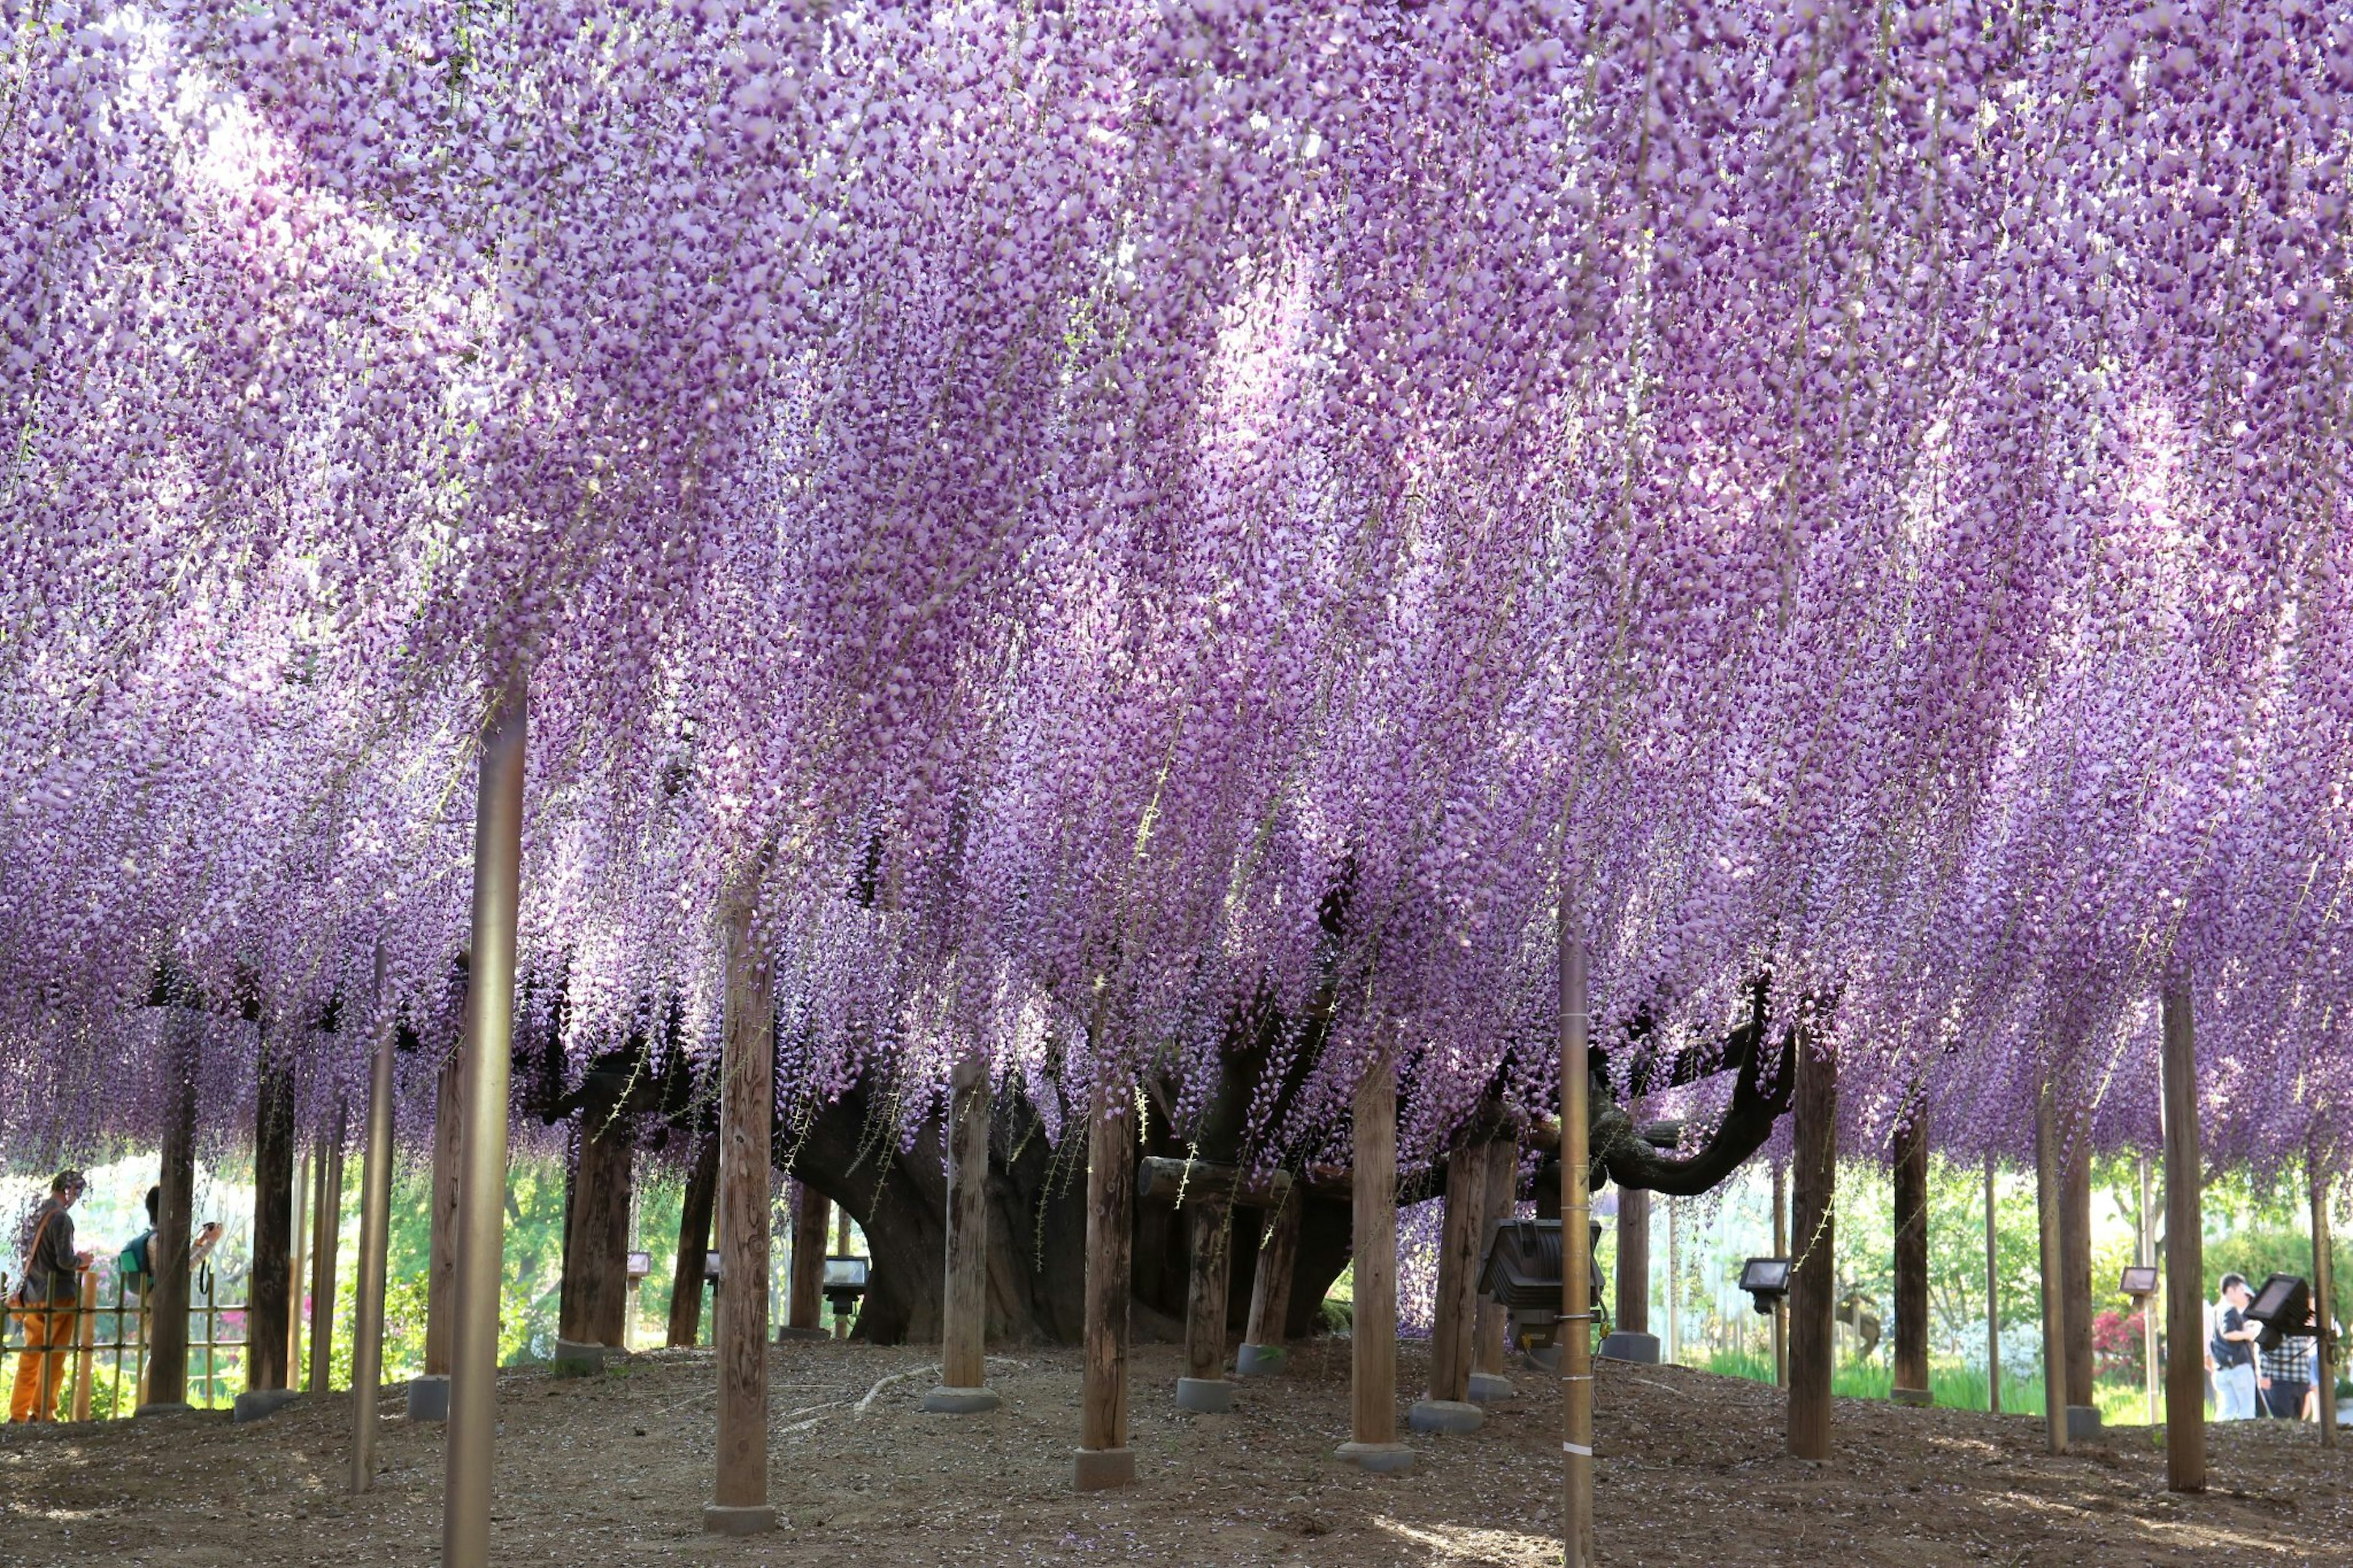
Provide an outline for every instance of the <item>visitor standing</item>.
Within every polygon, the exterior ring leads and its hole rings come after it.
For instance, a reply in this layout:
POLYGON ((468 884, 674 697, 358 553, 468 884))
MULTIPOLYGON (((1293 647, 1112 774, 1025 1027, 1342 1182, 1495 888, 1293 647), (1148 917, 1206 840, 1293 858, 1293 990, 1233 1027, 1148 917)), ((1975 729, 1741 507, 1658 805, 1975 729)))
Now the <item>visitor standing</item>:
POLYGON ((80 1271, 90 1267, 90 1254, 74 1250, 74 1229, 69 1212, 87 1184, 79 1170, 60 1171, 31 1223, 22 1279, 11 1300, 25 1332, 25 1348, 19 1361, 12 1394, 10 1421, 53 1421, 68 1347, 72 1339, 80 1271))
POLYGON ((2215 1364, 2216 1421, 2228 1421, 2253 1418, 2258 1412, 2258 1382, 2253 1346, 2261 1329, 2243 1316, 2252 1298, 2245 1277, 2234 1272, 2223 1276, 2216 1331, 2210 1347, 2215 1364))
POLYGON ((2282 1334, 2274 1345, 2260 1350, 2258 1362, 2263 1415, 2292 1420, 2306 1420, 2313 1402, 2311 1339, 2300 1335, 2282 1334))

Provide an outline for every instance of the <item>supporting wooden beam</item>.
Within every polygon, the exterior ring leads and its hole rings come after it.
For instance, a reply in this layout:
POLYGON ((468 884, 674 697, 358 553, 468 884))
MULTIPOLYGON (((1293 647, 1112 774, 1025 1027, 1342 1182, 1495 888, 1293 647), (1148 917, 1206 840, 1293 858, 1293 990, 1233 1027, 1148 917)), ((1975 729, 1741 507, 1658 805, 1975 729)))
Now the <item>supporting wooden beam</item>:
POLYGON ((2037 1097, 2035 1142, 2039 1230, 2039 1251, 2047 1446, 2051 1454, 2064 1454, 2068 1449, 2067 1366, 2063 1300, 2065 1294, 2062 1208, 2063 1205, 2062 1163, 2055 1107, 2047 1083, 2037 1097))
POLYGON ((2168 1483, 2171 1490, 2199 1492, 2206 1487, 2201 1161, 2200 1144, 2191 992, 2186 976, 2169 979, 2162 993, 2167 1333, 2171 1352, 2166 1371, 2168 1483))
POLYGON ((1352 1437, 1337 1450, 1337 1457, 1367 1470, 1390 1474, 1411 1468, 1413 1450, 1398 1440, 1396 1424, 1397 1319, 1396 1106, 1395 1064, 1384 1025, 1384 1034, 1355 1092, 1352 1124, 1353 1250, 1354 1300, 1351 1342, 1352 1374, 1352 1437))
POLYGON ((1272 1208, 1292 1184, 1292 1175, 1285 1170, 1249 1178, 1236 1166, 1206 1161, 1148 1155, 1139 1163, 1136 1196, 1141 1201, 1190 1204, 1199 1197, 1214 1197, 1229 1201, 1233 1207, 1272 1208))
POLYGON ((2311 1211, 2315 1317, 2318 1331, 2315 1347, 2321 1446, 2332 1449, 2337 1443, 2336 1380, 2338 1359, 2332 1325, 2335 1301, 2332 1251, 2328 1210, 2329 1174, 2320 1166, 2317 1153, 2307 1153, 2311 1211))
POLYGON ((294 1084, 291 1059, 264 1026, 258 1069, 254 1166, 256 1189, 249 1276, 247 1392, 282 1391, 290 1386, 290 1339, 291 1325, 292 1187, 295 1176, 294 1084))
MULTIPOLYGON (((988 1161, 991 1102, 987 1063, 979 1055, 968 1055, 952 1071, 948 1130, 948 1194, 943 1306, 942 1380, 922 1401, 925 1410, 947 1414, 974 1414, 997 1408, 999 1397, 986 1386, 985 1358, 987 1310, 988 1161)), ((797 1246, 794 1281, 800 1279, 797 1246)))
POLYGON ((448 1410, 448 1382, 455 1336, 455 1283, 459 1253, 459 1180, 463 1138, 462 1074, 464 1052, 461 1039, 443 1063, 437 1077, 429 1210, 427 1321, 420 1376, 410 1383, 406 1408, 410 1420, 445 1420, 448 1410))
POLYGON ((823 1340, 829 1337, 823 1324, 823 1268, 830 1246, 834 1207, 826 1194, 805 1183, 795 1183, 790 1196, 792 1235, 786 1297, 786 1322, 779 1333, 779 1339, 823 1340))
POLYGON ((2101 1420, 2094 1391, 2093 1333, 2090 1150, 2082 1118, 2069 1118, 2061 1130, 2060 1247, 2062 1328, 2065 1366, 2065 1391, 2071 1442, 2097 1441, 2101 1420))
POLYGON ((353 1386, 353 1435, 348 1485, 354 1495, 372 1489, 385 1317, 392 1162, 394 1155, 394 1076, 396 1031, 384 1008, 385 958, 380 940, 376 951, 370 1015, 373 1035, 371 1081, 364 1126, 361 1230, 356 1268, 353 1386))
POLYGON ((554 1365, 557 1373, 592 1373, 602 1371, 605 1351, 623 1349, 628 1313, 628 1258, 635 1137, 634 1121, 603 1110, 585 1107, 578 1114, 576 1156, 559 1296, 558 1324, 554 1365))
POLYGON ((465 1122, 459 1136, 456 1263, 449 1291, 451 1327, 445 1464, 443 1568, 488 1568, 497 1419, 497 1360, 503 1276, 503 1247, 527 722, 525 689, 519 676, 501 689, 485 718, 478 776, 466 1027, 458 1099, 465 1122))
POLYGON ((317 1207, 317 1179, 324 1173, 318 1157, 318 1137, 314 1132, 310 1147, 302 1149, 294 1185, 291 1226, 292 1246, 288 1264, 287 1373, 286 1389, 299 1387, 304 1363, 302 1352, 311 1226, 310 1218, 317 1207))
POLYGON ((1230 1204, 1225 1196, 1204 1194, 1188 1198, 1188 1268, 1185 1345, 1186 1371, 1176 1385, 1177 1408, 1204 1413, 1221 1413, 1231 1409, 1231 1384, 1223 1377, 1231 1260, 1230 1204))
POLYGON ((1134 1483, 1134 1454, 1128 1444, 1128 1363, 1135 1131, 1124 1101, 1125 1085, 1099 1080, 1090 1112, 1082 1444, 1074 1455, 1073 1479, 1077 1490, 1098 1490, 1134 1483))
POLYGON ((196 1096, 195 1079, 206 1021, 193 994, 183 984, 175 987, 164 1014, 164 1113, 157 1224, 150 1245, 153 1273, 145 1315, 150 1345, 143 1410, 168 1414, 186 1409, 196 1096))
POLYGON ((1928 1325, 1928 1131, 1926 1105, 1915 1100, 1908 1119, 1899 1126, 1894 1142, 1894 1337, 1892 1396, 1896 1403, 1925 1406, 1934 1403, 1929 1384, 1928 1325))
POLYGON ((1470 1398, 1470 1380, 1472 1368, 1486 1186, 1487 1144, 1464 1142, 1452 1149, 1447 1159, 1448 1184, 1443 1205, 1427 1395, 1409 1411, 1409 1425, 1419 1433, 1466 1433, 1483 1426, 1483 1413, 1470 1398))
POLYGON ((316 1157, 317 1182, 312 1206, 307 1389, 313 1394, 330 1392, 335 1300, 338 1288, 338 1265, 346 1124, 346 1108, 338 1102, 335 1113, 321 1138, 316 1157))
POLYGON ((1587 944, 1580 929, 1573 923, 1567 879, 1564 874, 1556 910, 1557 1024, 1561 1110, 1560 1185, 1563 1294, 1559 1323, 1563 1420, 1564 1568, 1591 1568, 1594 1562, 1594 1434, 1589 1216, 1589 993, 1587 944))
POLYGON ((1263 1215, 1265 1226, 1255 1265, 1252 1293, 1244 1342, 1236 1352, 1236 1376, 1263 1375, 1278 1371, 1285 1356, 1287 1315, 1297 1250, 1303 1194, 1287 1190, 1271 1213, 1263 1215))
POLYGON ((717 1187, 719 1143, 715 1131, 698 1135, 682 1196, 681 1224, 673 1267, 672 1292, 666 1328, 665 1344, 671 1348, 692 1347, 700 1341, 702 1306, 717 1187))
MULTIPOLYGON (((1484 1405, 1511 1398, 1516 1393, 1504 1373, 1507 1352, 1508 1310, 1488 1295, 1478 1298, 1470 1392, 1472 1400, 1484 1405)), ((1485 1145, 1484 1193, 1479 1233, 1480 1256, 1482 1265, 1487 1247, 1498 1226, 1514 1216, 1520 1150, 1515 1141, 1497 1140, 1485 1145)))
POLYGON ((1619 1194, 1616 1230, 1618 1248, 1616 1268, 1616 1298, 1613 1325, 1616 1333, 1649 1335, 1651 1250, 1650 1246, 1651 1194, 1645 1190, 1621 1188, 1619 1194))
POLYGON ((1788 1310, 1787 1446, 1793 1457, 1817 1461, 1828 1460, 1831 1446, 1831 1385, 1834 1356, 1836 1121, 1837 1087, 1835 1058, 1822 1041, 1810 1037, 1798 1042, 1793 1111, 1792 1207, 1792 1268, 1788 1310))
POLYGON ((1984 1161, 1985 1246, 1987 1300, 1987 1359, 1989 1412, 1997 1415, 2001 1412, 2001 1382, 1996 1181, 1995 1157, 1989 1151, 1984 1161))
POLYGON ((754 921, 759 879, 751 875, 735 886, 721 923, 724 975, 717 1210, 720 1263, 714 1329, 719 1386, 714 1494, 702 1511, 705 1530, 732 1536, 774 1530, 776 1513, 768 1501, 768 1295, 770 1281, 770 1181, 776 1072, 772 963, 754 921))
MULTIPOLYGON (((1772 1194, 1773 1257, 1789 1258, 1788 1225, 1787 1167, 1778 1163, 1772 1168, 1772 1194)), ((1788 1385, 1788 1301, 1786 1295, 1774 1302, 1770 1319, 1771 1342, 1777 1385, 1786 1389, 1788 1385)))

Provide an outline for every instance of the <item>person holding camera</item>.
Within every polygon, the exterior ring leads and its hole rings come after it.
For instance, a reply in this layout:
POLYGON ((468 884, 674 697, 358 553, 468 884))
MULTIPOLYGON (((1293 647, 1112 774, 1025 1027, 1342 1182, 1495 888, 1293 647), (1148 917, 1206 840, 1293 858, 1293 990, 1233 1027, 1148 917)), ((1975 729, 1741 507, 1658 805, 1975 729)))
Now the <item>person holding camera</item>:
POLYGON ((35 1213, 21 1279, 9 1302, 23 1327, 26 1338, 12 1392, 11 1422, 53 1421, 68 1350, 73 1338, 80 1273, 90 1266, 92 1254, 74 1248, 74 1226, 69 1212, 85 1189, 86 1181, 79 1171, 69 1169, 58 1173, 47 1198, 35 1213))

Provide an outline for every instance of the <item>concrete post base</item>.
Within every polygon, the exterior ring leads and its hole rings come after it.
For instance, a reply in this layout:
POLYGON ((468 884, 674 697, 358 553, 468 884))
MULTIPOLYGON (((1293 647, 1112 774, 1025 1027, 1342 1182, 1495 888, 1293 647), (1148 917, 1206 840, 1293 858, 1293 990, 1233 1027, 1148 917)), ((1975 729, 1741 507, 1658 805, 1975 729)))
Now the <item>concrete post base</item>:
POLYGON ((438 1374, 415 1378, 407 1384, 406 1415, 410 1421, 447 1422, 448 1413, 449 1396, 448 1376, 438 1374))
POLYGON ((194 1407, 185 1403, 161 1404, 151 1404, 138 1405, 134 1412, 134 1417, 161 1416, 190 1414, 194 1407))
POLYGON ((833 1336, 822 1328, 789 1327, 780 1328, 777 1333, 777 1342, 817 1341, 829 1341, 833 1336))
POLYGON ((1661 1343, 1657 1336, 1643 1332, 1618 1331, 1606 1336, 1598 1353, 1604 1358, 1641 1364, 1659 1365, 1661 1343))
POLYGON ((1284 1347, 1244 1342, 1238 1348, 1234 1375, 1240 1377, 1268 1375, 1280 1372, 1285 1360, 1284 1347))
POLYGON ((571 1342, 559 1337, 555 1342, 551 1365, 552 1373, 556 1376, 600 1376, 604 1369, 605 1346, 571 1342))
POLYGON ((1926 1389, 1893 1387, 1890 1397, 1892 1402, 1900 1405, 1916 1407, 1933 1407, 1934 1401, 1932 1393, 1926 1389))
POLYGON ((770 1505, 733 1506, 706 1503, 702 1509, 703 1529, 709 1533, 731 1536, 744 1536, 774 1531, 776 1527, 776 1510, 770 1505))
POLYGON ((1368 1472, 1379 1474, 1404 1474, 1413 1469, 1414 1450, 1404 1443, 1358 1443, 1354 1441, 1341 1445, 1335 1452, 1335 1458, 1368 1472))
POLYGON ((2101 1414, 2096 1406, 2077 1406, 2072 1405, 2066 1407, 2066 1425, 2068 1439, 2071 1444, 2100 1442, 2103 1438, 2101 1414))
POLYGON ((985 1387, 955 1387, 941 1385, 929 1390, 922 1399, 920 1407, 925 1412, 959 1415, 983 1413, 997 1410, 1002 1402, 995 1390, 985 1387))
POLYGON ((248 1391, 237 1396, 232 1412, 231 1422, 240 1424, 264 1419, 301 1396, 299 1391, 285 1389, 248 1391))
POLYGON ((1232 1384, 1225 1380, 1180 1377, 1176 1382, 1176 1403, 1178 1409, 1198 1413, 1229 1413, 1231 1409, 1232 1384))
POLYGON ((1476 1431, 1484 1425, 1484 1415, 1477 1405, 1466 1402, 1425 1399, 1415 1402, 1409 1413, 1409 1428, 1417 1433, 1458 1435, 1476 1431))
POLYGON ((1468 1393, 1472 1401, 1482 1405, 1495 1404, 1515 1397, 1515 1389, 1509 1380, 1498 1374, 1473 1372, 1470 1376, 1468 1393))
POLYGON ((1081 1448, 1074 1451, 1073 1479, 1075 1489, 1082 1491, 1106 1489, 1132 1485, 1135 1479, 1134 1458, 1130 1447, 1099 1450, 1081 1448))

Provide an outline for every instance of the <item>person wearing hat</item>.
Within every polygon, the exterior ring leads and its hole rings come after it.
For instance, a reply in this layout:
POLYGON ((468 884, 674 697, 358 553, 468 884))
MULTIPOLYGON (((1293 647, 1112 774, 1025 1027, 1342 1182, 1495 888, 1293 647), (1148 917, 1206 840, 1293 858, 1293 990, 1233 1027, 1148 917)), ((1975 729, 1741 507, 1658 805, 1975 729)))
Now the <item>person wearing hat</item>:
POLYGON ((2215 1333, 2210 1347, 2215 1364, 2216 1421, 2252 1419, 2257 1415, 2259 1400, 2258 1375, 2255 1364, 2255 1343, 2262 1332, 2259 1325, 2243 1315, 2253 1297, 2245 1277, 2234 1272, 2224 1275, 2221 1283, 2222 1305, 2217 1314, 2215 1333))
POLYGON ((69 1212, 87 1184, 79 1170, 59 1171, 31 1224, 32 1243, 26 1252, 22 1281, 12 1300, 25 1331, 25 1349, 20 1357, 12 1394, 10 1421, 53 1421, 68 1347, 72 1340, 80 1272, 90 1265, 91 1254, 74 1249, 74 1228, 69 1212))

